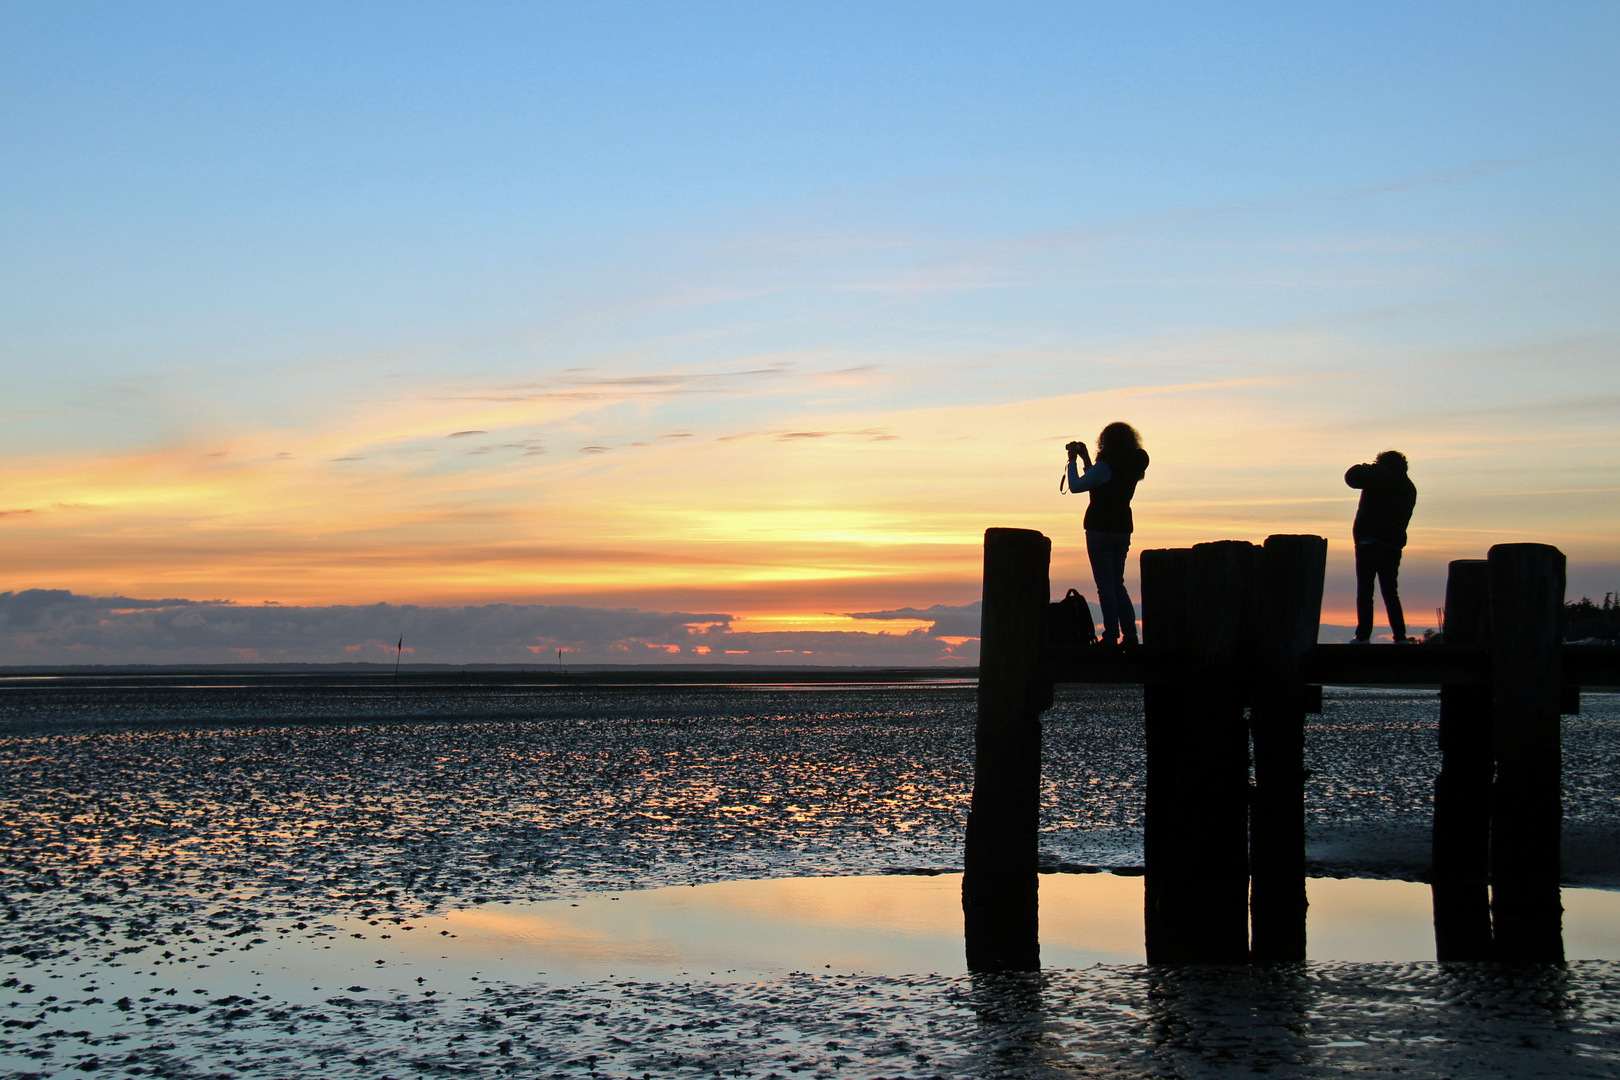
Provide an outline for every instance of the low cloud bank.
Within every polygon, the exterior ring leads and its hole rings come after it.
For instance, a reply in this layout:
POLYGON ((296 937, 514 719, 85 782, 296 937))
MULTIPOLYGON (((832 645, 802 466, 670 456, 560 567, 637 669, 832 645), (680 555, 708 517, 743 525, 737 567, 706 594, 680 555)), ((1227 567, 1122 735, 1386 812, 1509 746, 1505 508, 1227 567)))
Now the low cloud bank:
POLYGON ((858 612, 846 613, 847 617, 859 620, 915 620, 932 622, 931 634, 942 637, 968 637, 977 639, 980 627, 980 602, 957 606, 935 605, 925 609, 905 608, 873 612, 858 612))
POLYGON ((342 663, 347 661, 392 662, 401 635, 406 662, 457 663, 555 663, 560 648, 565 663, 705 663, 875 665, 911 666, 978 662, 979 604, 851 614, 858 620, 927 620, 931 625, 902 633, 818 631, 741 632, 731 629, 732 615, 719 613, 657 612, 564 605, 486 605, 451 607, 392 605, 298 607, 177 599, 149 600, 78 595, 67 590, 32 590, 0 593, 0 666, 45 666, 95 664, 188 664, 250 662, 342 663))

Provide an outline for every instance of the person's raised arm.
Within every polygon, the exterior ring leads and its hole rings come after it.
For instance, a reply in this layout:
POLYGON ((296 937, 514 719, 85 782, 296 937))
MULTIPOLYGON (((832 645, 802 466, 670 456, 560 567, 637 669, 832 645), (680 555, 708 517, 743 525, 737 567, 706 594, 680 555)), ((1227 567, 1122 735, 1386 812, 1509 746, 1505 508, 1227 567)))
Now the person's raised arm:
POLYGON ((1084 459, 1086 467, 1083 474, 1077 470, 1077 453, 1075 449, 1070 449, 1068 468, 1068 481, 1071 494, 1092 490, 1110 481, 1112 477, 1112 470, 1107 463, 1099 462, 1092 465, 1083 443, 1071 444, 1078 449, 1078 457, 1084 459))

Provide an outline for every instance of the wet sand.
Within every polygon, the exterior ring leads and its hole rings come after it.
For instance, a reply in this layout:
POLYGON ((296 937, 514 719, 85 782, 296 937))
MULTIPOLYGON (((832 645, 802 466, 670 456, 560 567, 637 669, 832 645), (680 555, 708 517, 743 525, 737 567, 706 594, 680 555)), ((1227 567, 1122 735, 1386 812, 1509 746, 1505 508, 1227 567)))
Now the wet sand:
MULTIPOLYGON (((476 906, 765 877, 863 874, 958 867, 971 745, 972 691, 947 687, 785 689, 325 688, 0 690, 1 927, 0 1059, 14 1076, 104 1070, 133 1075, 409 1075, 423 1072, 666 1075, 721 1069, 759 1076, 1248 1074, 1250 1056, 1289 1075, 1614 1075, 1620 972, 1612 962, 1524 972, 1424 964, 1315 963, 1290 971, 1165 971, 1118 963, 1029 980, 807 971, 732 983, 661 978, 553 983, 469 975, 467 983, 378 992, 362 980, 293 995, 267 993, 253 966, 279 942, 311 941, 323 923, 387 926, 476 906), (103 994, 138 964, 151 975, 143 993, 103 994)), ((1435 705, 1432 694, 1337 690, 1311 729, 1312 856, 1317 873, 1414 879, 1424 871, 1435 705)), ((1042 854, 1050 863, 1124 868, 1140 863, 1140 709, 1134 691, 1076 687, 1050 714, 1042 854)), ((1566 722, 1569 837, 1587 853, 1571 862, 1571 884, 1617 885, 1615 780, 1609 767, 1620 741, 1614 697, 1588 695, 1585 716, 1566 722)))

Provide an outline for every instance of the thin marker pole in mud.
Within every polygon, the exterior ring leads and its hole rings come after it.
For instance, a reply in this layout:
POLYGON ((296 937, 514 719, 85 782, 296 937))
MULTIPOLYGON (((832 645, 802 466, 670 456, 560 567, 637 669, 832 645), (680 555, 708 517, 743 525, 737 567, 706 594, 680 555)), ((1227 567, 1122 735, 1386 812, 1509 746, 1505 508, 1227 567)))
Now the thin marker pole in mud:
POLYGON ((1034 971, 1040 967, 1038 932, 1038 845, 1042 731, 1041 715, 1052 703, 1052 686, 1045 660, 1051 541, 1037 531, 993 527, 985 533, 981 645, 975 737, 974 782, 966 830, 962 892, 967 967, 973 972, 1034 971))

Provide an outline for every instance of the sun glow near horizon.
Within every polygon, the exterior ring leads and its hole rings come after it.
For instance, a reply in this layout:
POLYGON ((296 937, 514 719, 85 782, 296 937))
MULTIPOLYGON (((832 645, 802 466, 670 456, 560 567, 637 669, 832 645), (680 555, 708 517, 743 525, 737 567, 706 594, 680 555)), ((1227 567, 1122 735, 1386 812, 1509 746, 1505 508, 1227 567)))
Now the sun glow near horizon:
MULTIPOLYGON (((603 422, 599 397, 570 411, 548 404, 550 430, 527 414, 509 429, 455 410, 430 427, 422 401, 404 397, 396 423, 369 401, 318 430, 256 430, 241 416, 228 443, 204 436, 154 449, 6 463, 9 542, 31 572, 19 583, 107 594, 155 594, 303 604, 550 602, 624 603, 640 596, 722 594, 737 615, 811 628, 825 620, 819 589, 847 599, 870 585, 874 607, 956 601, 976 595, 982 531, 993 524, 1039 528, 1054 538, 1054 587, 1089 586, 1079 522, 1084 503, 1057 495, 1062 441, 1124 416, 1142 428, 1154 463, 1138 495, 1135 550, 1289 531, 1327 534, 1341 562, 1355 495, 1340 480, 1353 425, 1316 401, 1311 379, 1271 379, 1136 386, 1005 403, 861 409, 842 401, 822 412, 799 408, 753 430, 733 431, 683 415, 679 402, 603 422), (895 596, 894 583, 907 581, 932 595, 895 596), (737 603, 756 588, 766 604, 737 603), (674 426, 682 437, 662 440, 654 432, 674 426)), ((1477 482, 1481 467, 1512 470, 1489 440, 1448 432, 1403 440, 1423 493, 1408 559, 1419 564, 1469 556, 1502 539, 1555 537, 1573 558, 1604 558, 1607 539, 1582 520, 1609 489, 1519 497, 1534 528, 1514 530, 1502 495, 1477 482)), ((1538 441, 1555 443, 1561 432, 1550 427, 1538 441)))

